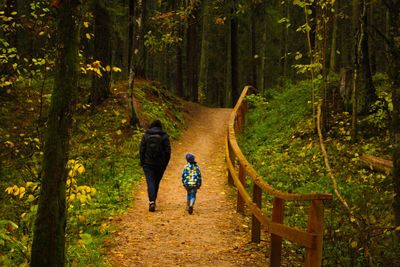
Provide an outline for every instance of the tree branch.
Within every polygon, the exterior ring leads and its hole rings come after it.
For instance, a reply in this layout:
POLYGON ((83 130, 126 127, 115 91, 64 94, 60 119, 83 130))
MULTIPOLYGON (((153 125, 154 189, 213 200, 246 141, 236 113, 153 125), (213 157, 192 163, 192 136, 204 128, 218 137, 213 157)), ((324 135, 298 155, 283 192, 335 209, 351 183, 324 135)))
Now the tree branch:
POLYGON ((329 161, 328 155, 326 150, 322 133, 321 128, 321 105, 319 102, 317 109, 317 128, 320 144, 321 150, 324 157, 324 161, 326 169, 328 173, 328 175, 331 180, 334 192, 334 193, 343 207, 345 208, 349 215, 350 219, 351 222, 356 224, 359 229, 360 229, 360 224, 356 218, 354 216, 352 211, 347 202, 343 197, 339 191, 336 179, 334 175, 331 167, 329 161))

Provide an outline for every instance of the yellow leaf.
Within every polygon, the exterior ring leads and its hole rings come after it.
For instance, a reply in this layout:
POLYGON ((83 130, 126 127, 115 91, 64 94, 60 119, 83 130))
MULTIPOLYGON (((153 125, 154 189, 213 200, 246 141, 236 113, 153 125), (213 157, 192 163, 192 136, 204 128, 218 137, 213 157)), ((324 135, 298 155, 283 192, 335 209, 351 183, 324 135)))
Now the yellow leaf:
POLYGON ((102 77, 102 73, 101 73, 100 69, 94 69, 94 71, 97 75, 98 77, 102 77))
POLYGON ((70 170, 68 174, 68 177, 75 177, 75 171, 74 170, 70 170))
POLYGON ((19 195, 19 188, 16 186, 13 187, 13 192, 14 196, 15 196, 19 195))
POLYGON ((19 190, 19 198, 22 198, 25 194, 26 191, 24 187, 20 187, 19 190))
POLYGON ((81 174, 85 172, 85 170, 84 166, 80 164, 77 170, 79 174, 81 174))
POLYGON ((5 145, 11 148, 13 148, 15 146, 13 142, 9 141, 7 141, 6 140, 5 145))
POLYGON ((95 195, 95 194, 97 190, 95 188, 91 188, 91 194, 92 196, 95 195))
POLYGON ((103 234, 106 230, 107 232, 108 227, 109 227, 107 223, 103 223, 100 225, 100 230, 99 228, 100 233, 102 233, 103 234))
POLYGON ((396 227, 395 230, 396 231, 400 231, 400 225, 396 227))
POLYGON ((75 198, 76 195, 75 194, 71 194, 68 199, 68 202, 72 202, 75 198))
POLYGON ((113 67, 112 70, 114 72, 122 72, 121 68, 115 67, 113 67))
POLYGON ((27 201, 30 202, 34 201, 35 199, 35 197, 31 194, 29 195, 28 196, 27 201))
POLYGON ((34 192, 40 187, 38 185, 34 185, 32 189, 32 192, 34 192))
POLYGON ((354 248, 356 248, 358 244, 357 241, 352 241, 351 243, 351 247, 354 248))
POLYGON ((30 187, 31 184, 32 186, 32 182, 28 182, 30 181, 26 182, 25 186, 26 188, 30 187))
POLYGON ((124 124, 128 121, 126 119, 122 119, 121 122, 123 124, 124 124))
POLYGON ((85 35, 88 40, 92 39, 91 38, 91 35, 88 33, 85 34, 85 35))
POLYGON ((82 204, 86 203, 87 199, 85 195, 80 195, 78 198, 81 204, 82 204))
POLYGON ((109 72, 111 71, 111 68, 108 64, 106 67, 106 71, 109 72))
POLYGON ((13 187, 10 187, 6 188, 5 192, 8 194, 13 194, 14 187, 13 189, 13 187))
POLYGON ((120 131, 119 129, 116 133, 118 134, 116 135, 121 135, 122 133, 121 129, 120 131))
POLYGON ((84 21, 83 24, 85 28, 88 28, 89 26, 89 22, 88 21, 84 21))
POLYGON ((70 166, 76 164, 76 160, 68 160, 67 165, 70 166))
POLYGON ((41 36, 45 34, 44 30, 43 32, 42 30, 40 33, 39 31, 39 36, 41 36))

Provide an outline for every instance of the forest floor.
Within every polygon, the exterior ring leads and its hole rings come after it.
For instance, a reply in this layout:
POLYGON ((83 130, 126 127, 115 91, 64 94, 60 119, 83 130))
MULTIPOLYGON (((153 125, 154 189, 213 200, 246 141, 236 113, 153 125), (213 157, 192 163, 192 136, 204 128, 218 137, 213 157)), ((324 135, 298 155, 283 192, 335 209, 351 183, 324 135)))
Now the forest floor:
POLYGON ((225 138, 230 109, 216 109, 203 107, 197 104, 185 103, 186 118, 187 128, 179 139, 173 142, 171 160, 162 180, 160 186, 156 212, 149 212, 146 184, 144 179, 135 189, 133 206, 122 215, 112 218, 117 230, 110 239, 104 243, 108 262, 113 266, 267 266, 266 245, 260 246, 250 243, 249 219, 235 212, 235 194, 227 183, 224 155, 225 138), (198 192, 193 214, 189 215, 186 211, 186 192, 181 183, 181 172, 186 162, 185 157, 186 152, 193 152, 202 171, 203 183, 202 187, 198 192))

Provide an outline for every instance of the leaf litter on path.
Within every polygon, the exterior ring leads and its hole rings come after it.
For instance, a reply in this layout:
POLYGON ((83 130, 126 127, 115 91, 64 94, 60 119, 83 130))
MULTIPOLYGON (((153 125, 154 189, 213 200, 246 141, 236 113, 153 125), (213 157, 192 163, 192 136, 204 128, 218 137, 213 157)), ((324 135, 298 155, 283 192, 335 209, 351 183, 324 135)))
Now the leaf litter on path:
POLYGON ((173 142, 171 160, 160 185, 156 213, 148 212, 148 204, 146 184, 144 180, 136 187, 135 200, 131 208, 117 219, 112 220, 119 229, 111 239, 112 245, 108 244, 106 253, 108 262, 113 266, 234 266, 267 266, 266 255, 261 246, 255 246, 249 242, 250 238, 249 226, 244 218, 236 212, 235 199, 227 193, 229 187, 227 183, 224 156, 224 150, 227 124, 231 110, 207 108, 193 103, 186 103, 186 108, 191 115, 187 119, 187 129, 178 141, 173 142), (193 214, 189 215, 185 210, 186 206, 186 192, 181 184, 180 176, 185 162, 185 155, 189 152, 193 153, 202 171, 203 183, 202 187, 198 192, 193 214))

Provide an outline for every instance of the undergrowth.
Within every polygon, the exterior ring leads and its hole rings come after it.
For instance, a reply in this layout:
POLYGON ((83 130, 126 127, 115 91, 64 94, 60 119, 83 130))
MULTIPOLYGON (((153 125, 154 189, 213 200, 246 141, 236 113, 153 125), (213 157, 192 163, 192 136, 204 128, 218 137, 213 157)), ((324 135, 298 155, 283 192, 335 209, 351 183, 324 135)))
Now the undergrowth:
MULTIPOLYGON (((134 129, 128 124, 126 106, 126 87, 124 83, 118 83, 112 87, 112 96, 101 105, 94 107, 86 103, 87 92, 81 92, 76 112, 69 156, 71 164, 67 185, 68 218, 66 234, 67 266, 107 266, 103 259, 102 246, 109 234, 113 232, 112 217, 126 209, 133 201, 132 188, 143 176, 139 163, 139 143, 144 129, 134 129)), ((42 95, 37 87, 21 87, 18 93, 9 96, 3 95, 1 101, 0 147, 2 151, 0 155, 0 193, 1 201, 0 214, 0 266, 26 266, 29 262, 33 223, 37 208, 37 201, 39 193, 44 123, 51 87, 45 87, 42 95), (44 100, 43 105, 39 102, 41 95, 44 100)), ((146 81, 136 82, 135 94, 142 106, 141 116, 144 123, 148 125, 150 121, 156 118, 161 120, 167 132, 174 138, 178 137, 183 126, 181 102, 160 86, 146 81)))
MULTIPOLYGON (((360 155, 367 154, 390 159, 391 150, 388 119, 390 111, 389 105, 387 79, 379 76, 377 90, 380 97, 370 115, 360 118, 360 129, 359 140, 356 144, 351 141, 351 118, 349 112, 334 112, 330 114, 325 141, 330 163, 337 181, 339 190, 348 203, 355 217, 351 218, 335 196, 333 201, 325 202, 324 266, 393 266, 400 265, 399 251, 395 245, 392 204, 393 190, 390 175, 372 170, 360 162, 360 155), (360 223, 355 227, 354 220, 360 223)), ((313 126, 309 82, 301 82, 282 88, 271 89, 267 94, 248 99, 250 106, 245 129, 239 140, 241 146, 246 156, 268 183, 281 191, 305 194, 316 192, 333 193, 332 183, 326 171, 317 135, 313 126)), ((285 223, 306 229, 308 205, 300 203, 287 202, 285 206, 285 223)), ((291 249, 293 258, 298 258, 298 253, 303 253, 300 247, 285 241, 291 249)), ((265 195, 264 202, 268 203, 264 211, 270 215, 271 205, 271 198, 265 195)))

